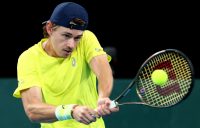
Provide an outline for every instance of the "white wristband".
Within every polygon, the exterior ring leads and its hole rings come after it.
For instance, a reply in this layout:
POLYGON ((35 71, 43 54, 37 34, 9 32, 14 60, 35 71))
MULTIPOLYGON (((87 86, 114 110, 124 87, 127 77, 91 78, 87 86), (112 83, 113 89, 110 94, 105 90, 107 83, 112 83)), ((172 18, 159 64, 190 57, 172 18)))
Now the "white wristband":
POLYGON ((55 115, 56 117, 59 121, 72 119, 72 114, 71 116, 72 110, 75 104, 70 104, 68 105, 61 105, 57 107, 55 111, 55 115))

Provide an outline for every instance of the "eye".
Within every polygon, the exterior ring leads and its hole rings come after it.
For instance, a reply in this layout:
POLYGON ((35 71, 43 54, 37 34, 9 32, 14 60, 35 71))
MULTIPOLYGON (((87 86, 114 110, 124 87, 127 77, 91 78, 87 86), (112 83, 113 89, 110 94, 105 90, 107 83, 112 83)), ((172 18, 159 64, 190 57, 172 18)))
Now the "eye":
POLYGON ((64 37, 68 39, 72 37, 72 36, 67 34, 63 34, 64 37))
POLYGON ((76 41, 78 41, 82 38, 80 37, 75 37, 74 40, 76 41))

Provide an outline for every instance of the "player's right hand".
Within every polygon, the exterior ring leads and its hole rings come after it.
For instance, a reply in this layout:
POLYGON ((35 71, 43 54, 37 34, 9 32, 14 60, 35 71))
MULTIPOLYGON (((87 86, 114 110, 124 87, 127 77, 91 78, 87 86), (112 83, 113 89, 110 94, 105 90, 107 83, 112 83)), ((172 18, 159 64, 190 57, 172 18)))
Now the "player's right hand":
POLYGON ((81 106, 79 105, 75 107, 72 111, 72 115, 75 120, 79 122, 87 125, 91 123, 96 121, 97 120, 95 119, 100 117, 97 112, 97 111, 94 110, 88 107, 84 106, 81 106))

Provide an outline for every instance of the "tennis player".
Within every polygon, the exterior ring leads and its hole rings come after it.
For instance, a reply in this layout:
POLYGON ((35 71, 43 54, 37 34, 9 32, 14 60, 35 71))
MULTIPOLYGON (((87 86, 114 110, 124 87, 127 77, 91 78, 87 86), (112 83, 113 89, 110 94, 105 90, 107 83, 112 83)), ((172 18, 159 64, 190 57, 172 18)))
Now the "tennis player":
POLYGON ((44 38, 40 41, 22 53, 18 59, 17 70, 18 76, 18 86, 12 95, 17 98, 22 98, 24 109, 26 114, 31 121, 40 123, 42 128, 104 128, 105 126, 102 116, 108 115, 119 110, 119 108, 114 108, 110 109, 109 107, 111 100, 109 99, 113 86, 113 77, 109 62, 109 55, 104 51, 94 33, 86 29, 88 25, 88 13, 81 5, 71 2, 65 2, 56 6, 49 20, 44 23, 43 31, 44 38))

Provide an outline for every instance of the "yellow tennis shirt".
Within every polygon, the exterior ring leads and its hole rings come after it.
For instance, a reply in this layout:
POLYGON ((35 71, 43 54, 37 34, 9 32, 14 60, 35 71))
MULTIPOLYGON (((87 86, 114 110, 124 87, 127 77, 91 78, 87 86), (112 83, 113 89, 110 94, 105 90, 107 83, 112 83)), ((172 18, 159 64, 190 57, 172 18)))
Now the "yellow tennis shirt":
MULTIPOLYGON (((42 89, 43 99, 45 103, 54 105, 69 104, 74 104, 85 105, 93 108, 97 108, 97 102, 98 96, 96 88, 96 77, 89 67, 89 63, 92 58, 99 55, 106 54, 103 50, 98 41, 95 35, 91 31, 85 30, 83 36, 79 43, 77 47, 68 58, 57 58, 49 56, 43 49, 42 44, 48 39, 42 39, 41 41, 22 53, 19 58, 17 67, 18 79, 18 86, 13 95, 14 97, 21 98, 20 91, 34 86, 38 86, 42 89)), ((74 119, 63 121, 59 121, 52 123, 41 123, 41 128, 105 128, 104 123, 102 118, 101 118, 94 122, 89 125, 85 125, 74 120, 74 119)))

